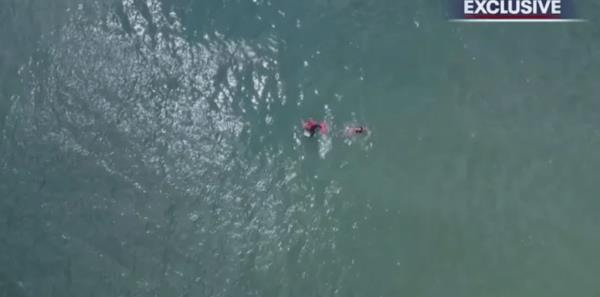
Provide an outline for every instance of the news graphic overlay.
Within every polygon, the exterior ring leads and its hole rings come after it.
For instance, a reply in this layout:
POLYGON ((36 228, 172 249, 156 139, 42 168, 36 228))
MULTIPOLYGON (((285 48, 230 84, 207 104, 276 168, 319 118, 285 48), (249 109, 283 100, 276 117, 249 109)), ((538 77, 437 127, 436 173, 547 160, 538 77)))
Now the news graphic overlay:
POLYGON ((572 0, 451 0, 451 21, 460 22, 582 22, 586 20, 577 18, 572 0))

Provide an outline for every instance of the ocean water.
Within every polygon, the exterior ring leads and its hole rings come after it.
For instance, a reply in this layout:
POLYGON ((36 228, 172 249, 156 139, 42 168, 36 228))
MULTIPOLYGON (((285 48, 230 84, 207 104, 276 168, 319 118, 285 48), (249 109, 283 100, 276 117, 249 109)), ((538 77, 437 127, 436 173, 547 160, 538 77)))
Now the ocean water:
POLYGON ((600 204, 600 48, 599 5, 594 1, 577 1, 578 14, 589 22, 568 24, 461 24, 449 22, 445 1, 337 0, 277 1, 257 0, 0 0, 0 296, 204 296, 208 297, 279 296, 599 296, 600 204), (300 122, 309 117, 329 123, 329 134, 308 139, 302 134, 300 122), (366 125, 370 133, 349 138, 343 134, 345 126, 366 125))

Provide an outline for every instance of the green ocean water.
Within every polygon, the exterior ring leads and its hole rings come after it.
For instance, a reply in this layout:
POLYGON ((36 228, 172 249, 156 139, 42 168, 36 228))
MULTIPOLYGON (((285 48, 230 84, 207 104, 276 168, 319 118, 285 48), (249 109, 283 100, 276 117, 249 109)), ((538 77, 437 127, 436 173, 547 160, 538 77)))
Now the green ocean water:
POLYGON ((0 296, 265 296, 599 296, 600 204, 600 48, 599 5, 593 1, 576 1, 577 14, 589 22, 554 24, 464 24, 448 22, 448 7, 444 1, 375 1, 153 0, 83 1, 0 0, 0 296), (328 136, 304 137, 299 123, 308 118, 327 121, 331 130, 328 136), (344 135, 345 126, 366 125, 370 133, 349 138, 344 135))

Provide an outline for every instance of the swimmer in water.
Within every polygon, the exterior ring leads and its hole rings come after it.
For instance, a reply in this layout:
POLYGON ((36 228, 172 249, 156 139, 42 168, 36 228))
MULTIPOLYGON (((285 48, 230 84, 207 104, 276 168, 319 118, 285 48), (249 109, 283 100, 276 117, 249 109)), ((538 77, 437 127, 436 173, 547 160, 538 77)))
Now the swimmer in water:
POLYGON ((357 126, 359 127, 347 127, 346 130, 346 135, 348 136, 352 136, 360 134, 366 133, 367 131, 366 127, 362 126, 357 126))
POLYGON ((358 127, 348 127, 348 132, 350 132, 352 134, 360 134, 365 133, 367 132, 367 128, 363 127, 364 126, 360 126, 358 127))
POLYGON ((303 127, 306 135, 310 137, 311 137, 315 134, 317 130, 322 134, 326 134, 327 132, 327 125, 323 122, 319 123, 313 120, 314 119, 310 119, 308 120, 303 122, 303 127))

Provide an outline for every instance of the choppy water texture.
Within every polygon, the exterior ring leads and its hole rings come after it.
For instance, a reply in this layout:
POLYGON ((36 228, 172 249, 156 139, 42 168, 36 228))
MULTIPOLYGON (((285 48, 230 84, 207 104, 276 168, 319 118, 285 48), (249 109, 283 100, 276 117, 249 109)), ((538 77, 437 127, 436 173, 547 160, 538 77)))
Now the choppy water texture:
POLYGON ((600 296, 599 224, 600 169, 600 31, 597 20, 598 3, 578 2, 581 16, 590 20, 582 24, 493 25, 448 23, 444 2, 367 1, 161 0, 80 1, 0 0, 0 296, 446 296, 600 296), (307 138, 299 131, 301 119, 325 119, 332 127, 327 137, 307 138), (370 134, 349 139, 343 135, 345 125, 367 124, 370 134))

